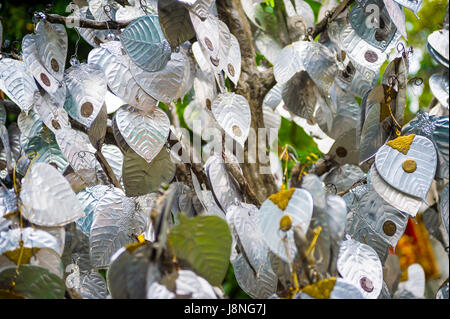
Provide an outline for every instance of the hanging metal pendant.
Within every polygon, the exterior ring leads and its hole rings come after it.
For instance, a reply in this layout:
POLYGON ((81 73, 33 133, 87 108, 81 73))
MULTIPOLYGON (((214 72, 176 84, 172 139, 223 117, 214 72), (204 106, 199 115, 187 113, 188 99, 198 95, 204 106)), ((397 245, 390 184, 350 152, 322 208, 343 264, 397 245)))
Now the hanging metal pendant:
POLYGON ((0 89, 4 91, 13 102, 18 105, 21 109, 27 113, 31 108, 35 102, 35 98, 34 95, 38 90, 34 81, 33 77, 29 74, 25 62, 15 60, 8 58, 4 58, 0 60, 0 89))
POLYGON ((38 22, 35 33, 35 44, 41 60, 44 66, 51 75, 59 81, 63 80, 66 59, 68 47, 68 40, 65 26, 60 24, 52 24, 44 20, 38 22))
POLYGON ((429 79, 429 83, 430 89, 433 94, 438 100, 441 105, 448 109, 449 107, 449 75, 448 71, 441 71, 443 72, 433 74, 429 79))
POLYGON ((49 73, 43 65, 40 59, 39 54, 37 50, 36 43, 36 36, 32 34, 27 34, 22 41, 22 53, 23 59, 28 69, 31 73, 40 86, 51 95, 55 95, 60 86, 60 82, 49 73))
POLYGON ((266 243, 270 250, 283 260, 289 263, 294 260, 297 250, 294 240, 293 227, 300 226, 306 232, 309 226, 311 220, 313 207, 313 199, 309 192, 303 189, 292 188, 289 190, 283 191, 270 196, 261 206, 258 216, 258 224, 263 235, 266 243))
POLYGON ((169 128, 170 122, 168 117, 165 112, 158 108, 156 108, 150 113, 145 113, 129 106, 124 106, 115 112, 114 121, 122 136, 130 147, 139 155, 149 163, 150 163, 161 150, 169 135, 169 128))
POLYGON ((388 203, 395 208, 408 214, 415 217, 420 208, 422 204, 422 200, 419 198, 411 196, 397 190, 384 181, 377 171, 376 167, 373 165, 370 170, 370 176, 372 183, 373 187, 378 194, 388 203))
POLYGON ((435 175, 437 163, 437 156, 435 148, 432 142, 425 137, 412 134, 407 136, 402 136, 390 141, 379 149, 375 157, 375 163, 377 170, 382 178, 393 187, 403 192, 412 196, 421 198, 425 200, 430 187, 435 175))
POLYGON ((405 126, 403 132, 404 134, 413 133, 425 136, 432 141, 436 149, 437 149, 438 161, 436 176, 442 179, 448 179, 450 163, 449 162, 449 116, 435 116, 422 112, 417 112, 417 119, 412 121, 405 126))
POLYGON ((70 116, 87 127, 90 128, 100 111, 104 103, 104 99, 107 89, 107 85, 104 72, 98 65, 81 63, 73 66, 66 71, 65 81, 71 98, 73 103, 68 105, 76 108, 68 107, 68 112, 70 116))
POLYGON ((440 198, 440 210, 441 214, 442 222, 447 232, 447 237, 449 234, 449 183, 447 183, 442 191, 440 198))
POLYGON ((244 144, 247 139, 250 129, 251 117, 250 107, 247 100, 243 96, 233 93, 223 93, 218 95, 211 105, 211 110, 216 120, 226 133, 242 146, 244 146, 244 144))
POLYGON ((62 226, 74 221, 79 218, 85 215, 76 196, 66 179, 51 165, 44 163, 33 164, 27 176, 23 179, 20 197, 23 203, 22 210, 23 216, 33 223, 38 225, 47 226, 62 226))
POLYGON ((417 14, 421 7, 422 3, 423 0, 393 0, 396 2, 406 8, 407 8, 413 12, 416 16, 417 18, 417 14))
POLYGON ((171 49, 169 44, 165 38, 162 32, 157 15, 146 15, 132 21, 121 33, 120 40, 124 49, 132 61, 143 70, 151 72, 159 71, 165 67, 170 58, 171 53, 171 49))
POLYGON ((383 279, 382 266, 380 261, 375 251, 370 246, 362 244, 349 238, 341 244, 337 265, 339 273, 345 280, 350 282, 358 288, 365 299, 376 299, 381 292, 383 279))
POLYGON ((182 4, 175 0, 157 0, 158 15, 162 31, 164 33, 165 37, 170 44, 172 49, 176 48, 181 44, 195 37, 195 32, 190 19, 189 12, 182 4))
POLYGON ((439 60, 444 60, 448 69, 449 57, 449 30, 443 29, 432 32, 427 38, 429 47, 431 47, 438 58, 438 63, 439 62, 443 62, 439 60))
MULTIPOLYGON (((222 158, 217 155, 214 155, 209 157, 209 158, 205 164, 205 170, 211 185, 214 196, 218 203, 225 213, 231 205, 236 204, 242 201, 242 198, 240 193, 239 188, 228 173, 222 158)), ((238 164, 237 159, 233 158, 236 164, 238 164)))
POLYGON ((384 52, 389 46, 392 41, 395 41, 397 29, 391 20, 388 12, 382 1, 378 0, 365 0, 367 1, 358 2, 353 6, 349 14, 349 22, 353 29, 361 38, 372 46, 384 52), (371 11, 366 8, 370 5, 375 5, 379 8, 383 7, 380 11, 379 21, 373 21, 378 23, 379 25, 372 26, 366 23, 367 18, 365 14, 366 10, 371 11))

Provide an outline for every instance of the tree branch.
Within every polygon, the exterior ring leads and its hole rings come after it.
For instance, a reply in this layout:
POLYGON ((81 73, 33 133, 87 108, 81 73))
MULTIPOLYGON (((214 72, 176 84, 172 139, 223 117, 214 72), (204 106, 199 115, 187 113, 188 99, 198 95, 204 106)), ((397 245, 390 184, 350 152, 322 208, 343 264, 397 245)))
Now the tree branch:
POLYGON ((128 26, 132 21, 121 22, 111 21, 101 21, 103 22, 87 19, 83 19, 76 17, 68 17, 62 16, 55 14, 42 14, 43 19, 51 23, 62 24, 66 25, 66 27, 70 27, 75 26, 83 28, 87 28, 100 30, 117 29, 122 29, 128 26))

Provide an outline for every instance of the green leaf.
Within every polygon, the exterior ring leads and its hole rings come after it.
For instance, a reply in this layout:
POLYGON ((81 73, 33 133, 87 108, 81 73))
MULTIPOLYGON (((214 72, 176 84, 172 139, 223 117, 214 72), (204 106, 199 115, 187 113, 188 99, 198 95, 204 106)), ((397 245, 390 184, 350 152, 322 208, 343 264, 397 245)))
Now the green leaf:
POLYGON ((63 299, 65 292, 65 284, 63 280, 56 275, 41 267, 29 265, 21 265, 19 268, 19 275, 16 274, 16 266, 8 267, 3 268, 0 274, 0 290, 7 290, 10 288, 13 281, 15 282, 12 292, 17 295, 19 295, 29 299, 63 299))
POLYGON ((168 237, 169 246, 173 253, 182 263, 187 262, 196 273, 206 279, 214 286, 218 286, 222 284, 228 269, 232 242, 230 230, 226 222, 222 219, 216 216, 199 216, 188 219, 184 214, 180 214, 180 224, 172 228, 168 237))

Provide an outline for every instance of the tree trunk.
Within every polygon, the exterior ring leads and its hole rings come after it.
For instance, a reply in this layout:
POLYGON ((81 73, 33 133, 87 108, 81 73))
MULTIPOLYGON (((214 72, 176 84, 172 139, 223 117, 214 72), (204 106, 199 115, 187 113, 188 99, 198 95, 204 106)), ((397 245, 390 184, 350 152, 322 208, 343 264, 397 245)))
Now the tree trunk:
MULTIPOLYGON (((251 27, 239 0, 217 0, 216 2, 220 19, 226 23, 229 28, 231 33, 236 37, 240 46, 242 59, 242 67, 240 79, 235 91, 236 93, 245 97, 249 103, 251 112, 251 128, 257 133, 259 128, 264 128, 262 106, 263 100, 268 91, 276 84, 274 77, 272 68, 262 71, 258 70, 256 62, 256 56, 253 37, 251 27)), ((248 142, 246 142, 244 155, 246 160, 241 165, 244 175, 247 180, 250 187, 256 195, 258 199, 262 202, 269 196, 279 190, 274 178, 272 174, 260 174, 260 168, 261 164, 259 158, 256 158, 256 163, 248 163, 248 142)))

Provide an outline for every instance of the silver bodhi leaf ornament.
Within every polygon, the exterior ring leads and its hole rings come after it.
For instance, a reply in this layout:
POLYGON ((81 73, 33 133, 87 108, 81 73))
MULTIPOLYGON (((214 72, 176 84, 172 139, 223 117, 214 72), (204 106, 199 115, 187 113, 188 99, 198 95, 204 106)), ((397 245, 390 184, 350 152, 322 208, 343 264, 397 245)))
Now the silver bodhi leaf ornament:
POLYGON ((40 20, 36 26, 35 35, 35 44, 42 63, 47 70, 57 81, 62 81, 64 76, 64 71, 68 47, 68 40, 65 26, 61 24, 52 24, 44 20, 40 20))
POLYGON ((32 34, 26 34, 22 40, 22 56, 25 63, 29 71, 42 88, 51 95, 57 94, 60 83, 53 75, 49 73, 43 65, 38 52, 36 45, 36 36, 32 34))
POLYGON ((211 105, 211 110, 216 120, 226 133, 242 146, 244 146, 244 144, 247 139, 250 129, 251 117, 250 107, 247 100, 243 96, 231 92, 227 93, 223 93, 218 95, 211 105))
POLYGON ((88 64, 96 64, 102 68, 105 73, 109 89, 116 95, 122 99, 128 104, 136 107, 145 111, 151 110, 155 108, 157 102, 152 96, 148 95, 140 85, 136 81, 130 69, 130 64, 133 65, 130 59, 121 45, 120 41, 110 41, 103 44, 98 48, 91 50, 88 56, 88 64))
POLYGON ((433 143, 427 138, 419 135, 411 134, 406 136, 402 136, 390 141, 381 147, 378 151, 375 158, 375 165, 378 172, 383 179, 390 185, 400 191, 412 196, 425 200, 435 175, 437 164, 437 154, 433 143))
POLYGON ((179 52, 173 52, 170 59, 163 69, 153 72, 146 71, 140 68, 134 63, 130 63, 129 69, 136 83, 150 96, 156 100, 163 102, 167 104, 183 97, 191 88, 193 73, 193 67, 191 59, 186 52, 184 48, 180 48, 179 52))
POLYGON ((449 116, 436 116, 421 112, 417 112, 417 119, 410 122, 403 130, 404 134, 412 133, 421 135, 426 137, 432 141, 437 151, 438 159, 438 163, 435 176, 441 179, 448 179, 450 165, 449 160, 449 116))
POLYGON ((166 40, 170 43, 172 50, 183 43, 195 37, 195 32, 190 19, 189 11, 180 3, 176 0, 158 0, 158 15, 161 28, 166 40))
POLYGON ((0 89, 6 93, 6 95, 26 113, 31 109, 35 102, 35 94, 38 90, 33 78, 29 73, 24 62, 8 58, 4 58, 0 60, 0 89))
POLYGON ((22 188, 20 193, 20 197, 23 205, 21 210, 24 217, 28 219, 32 223, 43 226, 62 226, 74 221, 79 218, 85 216, 80 203, 67 180, 59 173, 57 169, 50 165, 45 163, 37 163, 32 165, 27 175, 22 181, 22 188))
POLYGON ((171 53, 171 49, 169 44, 165 38, 161 29, 157 15, 146 15, 134 20, 123 30, 120 36, 120 40, 124 49, 132 61, 142 69, 151 72, 158 71, 165 67, 170 58, 171 53))
MULTIPOLYGON (((229 174, 221 157, 217 155, 211 155, 205 164, 205 170, 211 185, 214 197, 219 205, 223 210, 225 214, 231 205, 236 204, 242 200, 238 185, 234 181, 232 177, 229 174)), ((237 161, 234 157, 233 159, 237 164, 237 161)))
POLYGON ((175 175, 176 166, 172 160, 169 151, 165 148, 163 148, 150 163, 145 160, 131 149, 127 150, 123 162, 123 183, 127 196, 138 196, 147 194, 158 190, 161 184, 167 184, 171 182, 175 175))
POLYGON ((129 106, 123 106, 116 111, 114 118, 115 125, 128 146, 148 163, 150 163, 162 149, 168 138, 170 130, 169 131, 170 122, 166 113, 157 107, 149 113, 141 111, 129 106))
POLYGON ((439 63, 444 66, 448 69, 449 67, 449 30, 445 29, 441 29, 433 32, 427 38, 428 42, 427 47, 430 53, 435 60, 439 63))
POLYGON ((134 199, 126 197, 124 192, 121 189, 115 188, 103 196, 98 203, 95 211, 89 239, 90 253, 91 262, 95 268, 106 268, 110 265, 110 261, 115 252, 121 248, 136 241, 137 236, 143 232, 145 228, 146 221, 143 215, 135 209, 135 203, 134 199))
POLYGON ((297 253, 297 249, 294 240, 294 232, 293 227, 300 226, 305 233, 309 226, 311 220, 313 208, 313 199, 309 192, 303 189, 291 188, 291 189, 271 195, 262 205, 259 211, 258 218, 258 224, 263 235, 265 242, 271 251, 284 261, 289 263, 293 261, 297 253))
POLYGON ((376 192, 388 203, 393 207, 399 210, 408 214, 413 217, 415 217, 419 210, 422 204, 422 199, 415 197, 411 196, 396 189, 391 186, 386 182, 383 179, 379 174, 375 166, 373 165, 370 170, 370 176, 373 187, 376 192))
POLYGON ((376 299, 380 293, 382 288, 383 278, 382 265, 375 251, 369 246, 350 239, 348 239, 341 244, 339 255, 337 262, 337 267, 340 275, 347 281, 358 287, 364 298, 369 299, 376 299))
POLYGON ((430 77, 429 82, 430 89, 433 94, 438 100, 441 105, 448 109, 449 107, 449 75, 448 70, 437 73, 434 74, 430 77))
POLYGON ((447 236, 449 233, 449 183, 447 183, 442 191, 440 198, 440 209, 442 221, 443 225, 444 225, 447 232, 447 236))
POLYGON ((393 0, 396 2, 406 8, 410 10, 417 16, 417 14, 421 7, 422 3, 423 0, 393 0))
POLYGON ((45 231, 39 229, 35 229, 31 227, 27 227, 22 229, 18 228, 12 229, 1 233, 0 240, 0 255, 6 254, 8 257, 8 252, 20 251, 21 248, 32 249, 35 251, 39 249, 45 248, 50 249, 59 255, 61 251, 60 246, 55 237, 45 231), (20 241, 23 241, 21 246, 20 241))
POLYGON ((67 110, 70 116, 87 127, 89 129, 99 113, 104 103, 104 99, 107 89, 107 85, 104 72, 98 65, 81 63, 74 65, 66 71, 65 80, 68 90, 73 101, 74 108, 71 108, 67 110))

